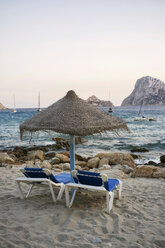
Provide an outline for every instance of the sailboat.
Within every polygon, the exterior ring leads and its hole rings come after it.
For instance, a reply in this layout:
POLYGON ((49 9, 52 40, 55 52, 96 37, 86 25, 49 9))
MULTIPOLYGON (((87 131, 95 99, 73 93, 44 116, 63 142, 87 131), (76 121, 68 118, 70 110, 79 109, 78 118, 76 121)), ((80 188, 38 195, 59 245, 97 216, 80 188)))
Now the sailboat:
POLYGON ((40 112, 41 111, 40 104, 40 93, 39 91, 38 98, 38 107, 37 111, 40 112))
POLYGON ((109 113, 113 112, 112 108, 110 106, 108 110, 109 113))
MULTIPOLYGON (((109 107, 108 111, 109 113, 113 112, 113 111, 112 107, 109 107)), ((110 91, 109 93, 109 103, 110 101, 110 91)))
POLYGON ((135 117, 134 121, 156 121, 156 119, 152 117, 148 117, 144 116, 143 112, 142 114, 143 99, 141 102, 140 108, 138 113, 138 117, 135 117))
POLYGON ((15 105, 15 95, 13 95, 14 108, 12 111, 12 113, 16 113, 17 111, 15 105))

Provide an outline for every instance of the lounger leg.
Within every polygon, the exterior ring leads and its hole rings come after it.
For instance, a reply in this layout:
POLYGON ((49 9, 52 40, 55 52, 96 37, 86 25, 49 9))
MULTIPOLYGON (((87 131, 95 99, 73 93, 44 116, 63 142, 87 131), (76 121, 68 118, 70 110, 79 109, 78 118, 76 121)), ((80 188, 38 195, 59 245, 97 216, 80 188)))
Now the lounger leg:
POLYGON ((65 192, 66 204, 67 207, 71 207, 75 198, 75 197, 77 190, 75 189, 71 197, 71 201, 70 202, 69 188, 66 184, 65 188, 65 192))
POLYGON ((72 191, 71 202, 70 203, 70 207, 71 207, 74 201, 76 195, 77 189, 74 189, 74 191, 72 191))
POLYGON ((49 181, 49 186, 52 197, 54 202, 56 202, 55 194, 54 193, 53 188, 51 183, 49 181))
POLYGON ((21 182, 16 181, 16 186, 19 192, 20 198, 23 199, 24 199, 24 195, 21 188, 20 183, 21 182))
POLYGON ((69 207, 70 199, 69 190, 66 184, 65 189, 65 196, 66 202, 66 206, 69 207))
POLYGON ((26 196, 26 198, 28 198, 33 188, 34 184, 31 184, 31 185, 28 192, 26 196))
POLYGON ((121 195, 122 187, 122 181, 119 180, 119 184, 117 190, 118 199, 121 199, 121 195))
POLYGON ((114 193, 112 192, 108 192, 107 190, 106 195, 107 208, 107 212, 110 213, 111 210, 113 205, 114 193))
POLYGON ((61 200, 63 193, 65 189, 65 185, 63 183, 60 188, 60 190, 58 194, 57 200, 61 200))

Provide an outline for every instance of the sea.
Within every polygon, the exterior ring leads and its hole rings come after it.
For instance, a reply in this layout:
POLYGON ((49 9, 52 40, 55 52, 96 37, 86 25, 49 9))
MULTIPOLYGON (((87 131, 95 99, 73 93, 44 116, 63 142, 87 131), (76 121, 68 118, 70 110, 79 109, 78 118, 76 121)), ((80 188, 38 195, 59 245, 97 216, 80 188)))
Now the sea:
MULTIPOLYGON (((96 155, 97 153, 104 152, 124 152, 131 153, 131 149, 135 147, 140 147, 145 148, 149 150, 149 152, 137 153, 143 157, 135 162, 141 164, 146 163, 150 160, 157 162, 160 162, 160 156, 165 154, 165 106, 143 106, 143 116, 150 118, 155 118, 155 121, 146 121, 148 120, 137 121, 133 120, 138 116, 139 106, 132 106, 130 107, 113 107, 113 115, 117 116, 125 120, 131 132, 129 133, 122 131, 120 131, 118 135, 109 131, 101 134, 96 134, 88 136, 83 137, 85 143, 76 145, 76 153, 87 157, 96 155)), ((65 135, 53 132, 38 132, 33 134, 32 136, 29 134, 24 135, 23 141, 20 138, 19 125, 26 120, 37 114, 37 108, 29 109, 19 108, 16 113, 12 113, 12 109, 0 110, 0 150, 11 149, 17 146, 22 146, 26 147, 55 144, 52 138, 57 137, 69 138, 68 135, 65 135)), ((102 110, 108 112, 108 108, 102 108, 102 110)))

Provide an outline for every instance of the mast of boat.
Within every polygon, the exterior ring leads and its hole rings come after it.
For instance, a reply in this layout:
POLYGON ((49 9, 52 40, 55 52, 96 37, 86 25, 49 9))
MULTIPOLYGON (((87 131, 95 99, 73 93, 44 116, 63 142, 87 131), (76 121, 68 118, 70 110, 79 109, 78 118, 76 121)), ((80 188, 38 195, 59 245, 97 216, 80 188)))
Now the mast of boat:
MULTIPOLYGON (((113 112, 112 107, 110 105, 108 111, 109 113, 113 112)), ((110 90, 109 93, 109 102, 111 102, 110 99, 110 90)))
POLYGON ((12 112, 14 113, 17 112, 15 105, 15 95, 13 95, 13 98, 14 108, 12 112))
POLYGON ((110 90, 109 92, 109 102, 111 97, 110 94, 110 90))
POLYGON ((141 112, 143 104, 143 99, 141 102, 140 108, 138 114, 139 116, 141 113, 141 112))
POLYGON ((39 91, 38 98, 38 107, 37 111, 40 112, 41 111, 40 104, 40 93, 39 91))

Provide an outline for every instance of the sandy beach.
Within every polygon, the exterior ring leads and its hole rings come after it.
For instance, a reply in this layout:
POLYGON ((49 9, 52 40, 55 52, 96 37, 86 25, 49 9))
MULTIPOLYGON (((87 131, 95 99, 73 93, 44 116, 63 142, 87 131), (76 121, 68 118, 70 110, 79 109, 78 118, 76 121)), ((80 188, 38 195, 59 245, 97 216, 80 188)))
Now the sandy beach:
MULTIPOLYGON (((62 200, 54 204, 48 190, 36 188, 28 199, 21 200, 15 186, 15 179, 21 175, 18 167, 13 167, 12 169, 0 167, 0 186, 1 190, 0 199, 0 248, 43 248, 47 247, 52 248, 58 247, 62 248, 69 247, 89 248, 96 247, 138 247, 165 247, 165 214, 164 210, 165 202, 165 179, 128 178, 121 175, 121 171, 117 171, 111 172, 111 177, 117 177, 123 180, 122 200, 115 199, 113 208, 110 214, 106 214, 105 196, 95 195, 83 193, 78 193, 71 209, 66 208, 65 203, 65 197, 63 196, 62 200)), ((110 175, 110 172, 106 171, 104 172, 110 175)))

